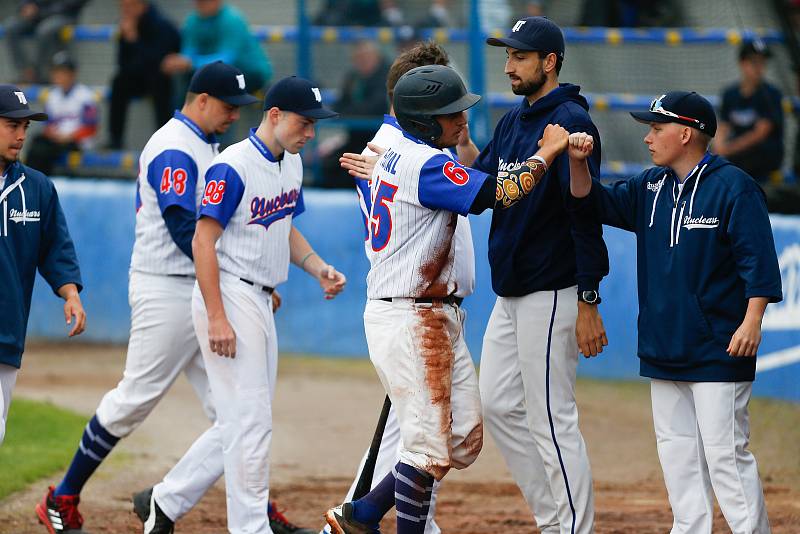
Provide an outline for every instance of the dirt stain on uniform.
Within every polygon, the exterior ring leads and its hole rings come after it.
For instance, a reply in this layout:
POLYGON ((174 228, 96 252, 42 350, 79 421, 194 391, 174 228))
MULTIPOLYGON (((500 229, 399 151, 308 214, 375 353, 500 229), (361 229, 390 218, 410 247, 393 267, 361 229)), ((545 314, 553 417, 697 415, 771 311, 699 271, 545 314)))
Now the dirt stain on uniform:
POLYGON ((481 451, 483 443, 483 422, 482 418, 464 440, 464 446, 468 454, 472 456, 477 456, 480 451, 481 451))
POLYGON ((439 411, 440 426, 439 431, 448 446, 448 458, 447 465, 430 465, 427 470, 439 481, 451 467, 450 458, 450 450, 452 414, 451 407, 452 376, 454 360, 454 353, 450 336, 447 328, 448 318, 446 313, 441 304, 435 304, 430 308, 419 308, 415 311, 419 317, 417 328, 417 341, 425 368, 425 382, 430 395, 431 405, 430 409, 439 411))
POLYGON ((448 288, 448 280, 452 271, 453 239, 457 222, 458 214, 452 213, 446 227, 449 237, 445 238, 443 246, 434 250, 429 259, 421 265, 419 273, 421 281, 417 296, 422 297, 438 297, 442 298, 447 296, 452 292, 452 288, 448 288), (447 265, 451 266, 450 272, 445 272, 447 265))

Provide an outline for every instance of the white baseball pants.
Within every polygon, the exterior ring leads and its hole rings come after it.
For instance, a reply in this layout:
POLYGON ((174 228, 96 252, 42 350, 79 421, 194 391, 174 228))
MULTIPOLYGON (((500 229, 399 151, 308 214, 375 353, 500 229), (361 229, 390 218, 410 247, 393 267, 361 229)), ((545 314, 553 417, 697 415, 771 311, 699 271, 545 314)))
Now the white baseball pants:
POLYGON ((191 508, 225 471, 228 529, 231 534, 271 534, 267 513, 269 488, 269 457, 272 428, 272 400, 277 372, 277 341, 270 294, 221 272, 220 286, 226 315, 236 335, 236 358, 225 358, 211 352, 208 337, 208 320, 204 303, 198 285, 194 291, 192 305, 193 320, 208 374, 213 400, 217 410, 217 419, 213 426, 198 438, 179 462, 154 489, 154 496, 160 507, 171 519, 176 520, 191 508))
POLYGON ((653 379, 651 383, 651 398, 658 453, 674 517, 671 534, 710 534, 712 530, 713 510, 712 491, 733 534, 768 534, 770 530, 764 498, 755 458, 747 448, 749 443, 749 421, 748 406, 753 382, 678 382, 653 379))
POLYGON ((475 368, 462 334, 461 313, 459 308, 451 305, 414 303, 413 299, 395 299, 392 303, 380 300, 368 300, 364 315, 365 329, 371 360, 384 387, 391 399, 398 418, 401 438, 400 460, 441 480, 450 468, 462 469, 473 463, 481 449, 483 429, 480 399, 475 368))
POLYGON ((129 289, 129 303, 131 307, 131 329, 123 377, 116 387, 103 397, 96 412, 99 421, 108 432, 119 438, 125 437, 140 425, 170 388, 181 372, 185 374, 201 401, 204 411, 212 421, 216 415, 211 401, 209 385, 197 338, 190 320, 192 292, 195 278, 147 274, 133 271, 130 276, 129 289))
POLYGON ((534 515, 537 524, 542 533, 581 534, 593 532, 594 508, 591 471, 584 441, 578 426, 578 413, 575 398, 575 386, 578 351, 575 329, 577 314, 577 287, 570 287, 562 290, 537 292, 521 297, 498 297, 487 326, 482 349, 480 372, 480 388, 487 428, 505 459, 510 471, 534 515))
POLYGON ((3 442, 6 428, 6 422, 8 417, 8 413, 11 401, 11 395, 15 385, 17 376, 19 370, 15 367, 4 364, 0 364, 0 446, 3 442))

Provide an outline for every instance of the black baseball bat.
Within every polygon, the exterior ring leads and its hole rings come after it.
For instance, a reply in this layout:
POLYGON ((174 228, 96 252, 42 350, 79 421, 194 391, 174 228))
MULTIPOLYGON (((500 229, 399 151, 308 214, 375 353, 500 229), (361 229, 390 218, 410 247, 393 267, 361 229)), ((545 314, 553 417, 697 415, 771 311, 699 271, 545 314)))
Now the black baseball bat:
POLYGON ((377 458, 391 405, 391 401, 388 395, 385 398, 382 409, 371 443, 363 468, 354 491, 353 500, 359 499, 371 491, 371 485, 377 458))

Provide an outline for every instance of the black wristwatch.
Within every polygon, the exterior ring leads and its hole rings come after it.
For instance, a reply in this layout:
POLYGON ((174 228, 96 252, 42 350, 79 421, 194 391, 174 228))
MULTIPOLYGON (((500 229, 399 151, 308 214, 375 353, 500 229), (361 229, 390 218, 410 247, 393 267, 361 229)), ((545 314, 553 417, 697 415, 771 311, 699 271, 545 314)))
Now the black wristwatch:
POLYGON ((578 291, 578 300, 587 304, 593 305, 600 304, 602 300, 596 290, 586 290, 582 291, 578 291))

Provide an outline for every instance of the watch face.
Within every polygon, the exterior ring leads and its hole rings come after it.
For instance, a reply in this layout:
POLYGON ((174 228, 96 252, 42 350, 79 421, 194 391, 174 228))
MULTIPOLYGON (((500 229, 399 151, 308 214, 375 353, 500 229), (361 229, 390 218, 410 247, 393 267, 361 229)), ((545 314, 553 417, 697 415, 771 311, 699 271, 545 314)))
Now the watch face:
POLYGON ((598 299, 598 295, 596 291, 592 290, 586 290, 588 291, 583 291, 581 296, 583 301, 589 304, 595 303, 598 299))

